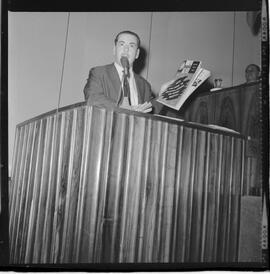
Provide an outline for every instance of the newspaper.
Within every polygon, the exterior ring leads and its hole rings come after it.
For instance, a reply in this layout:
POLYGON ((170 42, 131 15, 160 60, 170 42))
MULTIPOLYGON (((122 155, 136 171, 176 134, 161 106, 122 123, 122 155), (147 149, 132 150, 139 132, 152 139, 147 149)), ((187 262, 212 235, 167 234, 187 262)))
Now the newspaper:
POLYGON ((186 100, 194 91, 197 88, 211 75, 210 71, 206 70, 201 67, 201 61, 185 60, 181 65, 178 70, 174 79, 170 81, 165 84, 165 90, 161 92, 160 96, 158 97, 157 101, 169 107, 174 109, 179 110, 180 108, 186 100))

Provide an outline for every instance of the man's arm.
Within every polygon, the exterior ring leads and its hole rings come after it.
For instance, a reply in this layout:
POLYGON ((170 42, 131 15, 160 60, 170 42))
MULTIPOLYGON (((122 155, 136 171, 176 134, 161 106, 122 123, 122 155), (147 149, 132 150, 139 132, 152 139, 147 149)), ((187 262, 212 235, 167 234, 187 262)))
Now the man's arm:
POLYGON ((158 114, 162 111, 163 105, 155 100, 157 99, 156 95, 155 97, 152 91, 151 86, 147 81, 145 81, 144 94, 143 102, 151 102, 152 106, 152 114, 158 114))
POLYGON ((88 104, 93 105, 109 108, 113 108, 116 107, 116 103, 105 95, 104 84, 102 81, 102 76, 100 72, 98 72, 96 68, 92 68, 89 73, 89 75, 88 79, 83 91, 85 96, 85 100, 86 100, 88 104))

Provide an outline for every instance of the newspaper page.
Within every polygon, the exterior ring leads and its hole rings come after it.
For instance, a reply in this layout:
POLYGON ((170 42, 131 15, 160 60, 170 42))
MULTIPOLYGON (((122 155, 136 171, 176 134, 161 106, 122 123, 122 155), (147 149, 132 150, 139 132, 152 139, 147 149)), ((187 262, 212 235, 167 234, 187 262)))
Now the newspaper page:
POLYGON ((201 61, 186 60, 180 67, 177 72, 176 77, 172 81, 168 82, 168 86, 160 95, 157 101, 169 107, 174 109, 179 110, 182 105, 194 90, 210 76, 210 71, 201 68, 201 61))
POLYGON ((207 79, 209 78, 211 74, 210 71, 205 69, 201 68, 197 76, 192 83, 190 87, 185 90, 179 99, 177 106, 179 110, 184 103, 191 94, 207 79))

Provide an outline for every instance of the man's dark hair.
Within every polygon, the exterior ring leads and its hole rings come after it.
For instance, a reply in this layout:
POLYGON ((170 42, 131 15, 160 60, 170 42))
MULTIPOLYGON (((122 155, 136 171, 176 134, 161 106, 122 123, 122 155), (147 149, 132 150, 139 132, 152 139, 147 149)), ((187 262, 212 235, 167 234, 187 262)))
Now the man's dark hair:
POLYGON ((254 67, 256 68, 259 73, 260 71, 260 67, 258 65, 254 64, 250 64, 246 67, 246 71, 245 69, 246 72, 248 68, 253 66, 254 67))
POLYGON ((140 46, 140 39, 138 35, 139 34, 137 34, 134 32, 128 30, 122 31, 121 32, 117 34, 117 37, 116 35, 114 42, 116 46, 118 39, 121 34, 129 34, 135 36, 137 39, 138 49, 140 46))

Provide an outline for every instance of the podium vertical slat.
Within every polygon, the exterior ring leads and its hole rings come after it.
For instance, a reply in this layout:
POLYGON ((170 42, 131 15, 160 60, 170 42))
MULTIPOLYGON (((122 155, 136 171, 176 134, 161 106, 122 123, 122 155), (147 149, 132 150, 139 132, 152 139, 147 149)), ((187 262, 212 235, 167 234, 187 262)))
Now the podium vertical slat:
POLYGON ((246 141, 236 135, 230 135, 218 130, 212 131, 206 128, 140 114, 109 110, 84 105, 78 107, 65 109, 30 121, 18 126, 17 131, 10 192, 10 247, 12 263, 143 263, 222 262, 237 262, 238 246, 240 201, 246 168, 245 147, 246 141))

